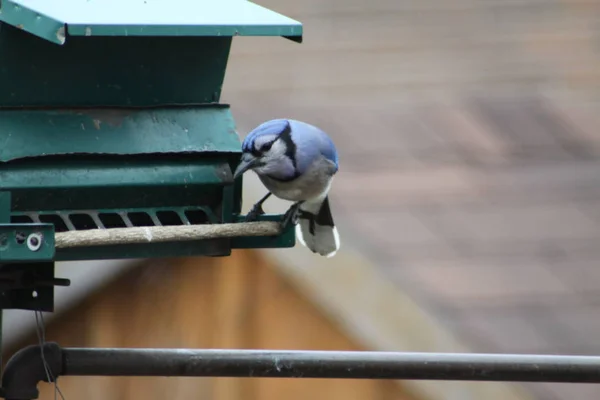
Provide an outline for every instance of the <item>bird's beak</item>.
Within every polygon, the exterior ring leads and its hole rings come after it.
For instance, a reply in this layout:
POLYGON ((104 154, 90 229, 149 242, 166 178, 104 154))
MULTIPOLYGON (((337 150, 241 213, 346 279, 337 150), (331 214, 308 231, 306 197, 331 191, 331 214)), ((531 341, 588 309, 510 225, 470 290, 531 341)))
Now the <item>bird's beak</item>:
POLYGON ((243 174, 243 173, 252 168, 257 164, 259 159, 253 156, 252 154, 248 153, 244 153, 242 156, 241 160, 234 173, 233 177, 234 181, 236 179, 243 174))

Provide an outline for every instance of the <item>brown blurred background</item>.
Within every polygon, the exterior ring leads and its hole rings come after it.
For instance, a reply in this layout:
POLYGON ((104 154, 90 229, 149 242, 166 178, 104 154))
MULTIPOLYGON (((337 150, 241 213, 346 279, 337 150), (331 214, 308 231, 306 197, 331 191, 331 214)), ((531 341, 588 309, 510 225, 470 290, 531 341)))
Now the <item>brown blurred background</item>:
MULTIPOLYGON (((344 245, 338 257, 327 261, 307 256, 304 249, 261 252, 241 251, 226 259, 165 260, 133 266, 91 296, 71 300, 50 324, 48 338, 67 346, 198 347, 317 349, 372 349, 422 351, 455 351, 566 354, 600 354, 600 308, 600 0, 260 0, 260 4, 304 23, 304 43, 300 45, 278 38, 235 38, 225 82, 223 101, 231 103, 241 136, 266 119, 285 117, 311 122, 330 132, 340 151, 340 170, 332 190, 332 206, 344 245)), ((66 398, 131 399, 187 398, 223 400, 269 399, 393 399, 472 400, 489 399, 590 400, 600 399, 600 386, 559 384, 496 384, 294 380, 66 378, 60 380, 66 398)), ((36 340, 18 333, 13 346, 36 340)), ((42 399, 54 395, 45 386, 42 399)))
MULTIPOLYGON (((311 121, 330 132, 339 148, 341 168, 332 193, 334 210, 346 246, 355 246, 374 261, 386 276, 432 311, 434 315, 476 351, 600 354, 600 130, 600 0, 310 0, 302 2, 266 1, 260 3, 292 16, 305 23, 305 43, 297 47, 277 40, 268 43, 246 39, 236 42, 226 85, 226 99, 232 103, 239 126, 247 129, 269 118, 280 116, 311 121)), ((594 385, 529 384, 540 399, 600 399, 600 386, 594 385)))

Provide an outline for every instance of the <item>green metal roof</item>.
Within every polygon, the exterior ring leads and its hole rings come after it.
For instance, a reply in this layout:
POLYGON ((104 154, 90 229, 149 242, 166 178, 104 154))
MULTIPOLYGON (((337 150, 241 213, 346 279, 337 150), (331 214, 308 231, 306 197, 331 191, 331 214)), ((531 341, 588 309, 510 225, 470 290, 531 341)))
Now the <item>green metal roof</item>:
POLYGON ((226 153, 232 156, 242 152, 229 107, 208 107, 184 107, 149 109, 97 109, 65 110, 0 110, 0 142, 4 143, 0 150, 0 161, 4 162, 23 158, 75 154, 93 154, 116 155, 165 153, 226 153))
POLYGON ((260 36, 283 36, 300 42, 302 37, 302 24, 294 20, 246 0, 62 0, 58 1, 38 0, 1 0, 0 20, 55 43, 64 44, 69 36, 260 36))

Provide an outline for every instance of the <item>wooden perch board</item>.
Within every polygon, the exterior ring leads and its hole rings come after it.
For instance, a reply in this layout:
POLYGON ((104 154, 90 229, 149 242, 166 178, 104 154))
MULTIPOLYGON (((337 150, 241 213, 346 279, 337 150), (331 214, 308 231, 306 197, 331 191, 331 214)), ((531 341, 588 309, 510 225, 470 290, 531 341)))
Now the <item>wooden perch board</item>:
POLYGON ((55 247, 59 249, 80 247, 128 244, 190 241, 207 239, 240 237, 245 236, 275 236, 281 233, 279 222, 266 221, 256 222, 231 223, 208 225, 160 226, 100 229, 62 232, 55 234, 55 247))

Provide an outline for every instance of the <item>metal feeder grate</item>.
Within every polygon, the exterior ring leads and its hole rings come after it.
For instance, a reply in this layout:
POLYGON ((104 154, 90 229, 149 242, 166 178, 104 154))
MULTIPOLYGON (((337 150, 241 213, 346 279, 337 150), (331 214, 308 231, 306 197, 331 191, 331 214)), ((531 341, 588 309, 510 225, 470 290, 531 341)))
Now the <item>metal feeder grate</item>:
POLYGON ((30 212, 16 213, 11 216, 11 223, 50 223, 54 225, 56 232, 76 231, 96 229, 103 229, 133 227, 169 226, 192 225, 200 225, 218 222, 217 218, 210 211, 203 207, 187 207, 182 208, 137 209, 133 210, 84 210, 72 212, 30 212))

